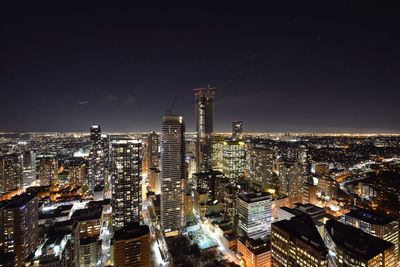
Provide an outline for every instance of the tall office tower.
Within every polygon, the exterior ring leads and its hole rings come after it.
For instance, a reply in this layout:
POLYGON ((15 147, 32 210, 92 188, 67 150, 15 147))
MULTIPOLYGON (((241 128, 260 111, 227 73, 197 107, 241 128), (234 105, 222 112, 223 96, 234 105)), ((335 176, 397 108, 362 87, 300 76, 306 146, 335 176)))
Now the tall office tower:
POLYGON ((12 199, 0 202, 0 251, 7 253, 7 252, 11 252, 15 254, 17 266, 22 266, 24 259, 34 251, 39 243, 39 231, 38 220, 39 216, 37 195, 33 194, 24 193, 11 198, 12 199))
POLYGON ((89 188, 89 192, 92 194, 95 186, 103 183, 104 179, 105 163, 105 158, 103 142, 101 136, 101 129, 99 125, 92 125, 90 131, 90 142, 91 144, 89 156, 89 162, 88 175, 87 177, 88 181, 87 183, 89 188))
POLYGON ((83 187, 86 183, 86 165, 84 162, 76 161, 78 162, 73 162, 69 165, 68 169, 69 171, 68 176, 69 183, 71 186, 78 187, 83 187))
POLYGON ((183 196, 184 194, 183 181, 185 177, 185 149, 184 134, 185 128, 183 116, 175 115, 167 115, 163 117, 161 141, 161 227, 167 236, 179 234, 184 223, 183 196))
POLYGON ((150 257, 150 234, 148 226, 143 225, 139 225, 139 223, 133 223, 122 229, 115 231, 113 239, 113 250, 114 266, 123 267, 137 266, 138 267, 150 267, 151 262, 150 257))
POLYGON ((111 145, 111 157, 112 163, 111 169, 112 191, 112 207, 113 225, 114 229, 119 229, 131 222, 139 222, 142 203, 141 172, 141 159, 142 155, 141 144, 138 140, 119 138, 121 139, 112 140, 111 145))
POLYGON ((153 132, 152 132, 148 135, 147 146, 148 163, 148 167, 149 171, 151 168, 159 168, 159 136, 157 133, 153 132))
POLYGON ((58 175, 58 161, 56 158, 48 156, 44 156, 39 159, 38 176, 40 183, 40 185, 44 186, 51 185, 57 183, 58 175))
POLYGON ((240 140, 224 140, 223 155, 223 172, 225 176, 236 182, 241 181, 244 177, 244 173, 246 161, 246 156, 245 143, 240 140))
POLYGON ((271 209, 272 195, 265 193, 246 193, 248 194, 239 195, 237 202, 238 226, 246 237, 254 239, 263 238, 270 234, 271 230, 272 213, 271 209))
POLYGON ((7 192, 20 189, 23 187, 23 181, 22 162, 22 158, 20 154, 12 153, 14 154, 6 154, 0 157, 0 195, 7 192))
POLYGON ((29 151, 24 151, 22 154, 22 162, 23 182, 24 186, 29 186, 36 178, 36 153, 33 151, 27 150, 29 151))
POLYGON ((212 169, 215 170, 223 172, 223 153, 225 137, 221 135, 222 136, 212 136, 212 169))
POLYGON ((232 124, 232 139, 236 140, 237 139, 242 139, 243 131, 243 122, 241 121, 233 121, 232 124))
POLYGON ((259 185, 263 188, 267 186, 271 187, 275 184, 273 180, 274 175, 273 170, 274 157, 274 153, 271 149, 259 148, 254 146, 249 148, 249 173, 251 181, 259 185))
POLYGON ((333 219, 331 219, 325 223, 325 232, 324 236, 325 242, 329 250, 329 260, 330 266, 336 266, 340 267, 349 266, 374 266, 396 267, 395 245, 389 242, 368 234, 354 227, 339 222, 333 219))
POLYGON ((399 221, 394 218, 389 217, 384 214, 379 213, 374 211, 360 208, 355 208, 348 213, 344 215, 344 223, 360 229, 361 230, 369 234, 392 243, 395 245, 396 257, 396 261, 400 263, 400 254, 399 247, 400 243, 399 232, 399 221))
POLYGON ((272 222, 271 235, 272 266, 280 267, 287 266, 319 266, 323 267, 328 266, 328 250, 311 217, 307 215, 298 215, 288 220, 283 220, 273 223, 272 222))
POLYGON ((197 141, 197 172, 206 171, 212 168, 212 142, 211 137, 213 130, 213 122, 214 104, 215 88, 210 87, 204 88, 194 89, 195 95, 195 105, 197 141))

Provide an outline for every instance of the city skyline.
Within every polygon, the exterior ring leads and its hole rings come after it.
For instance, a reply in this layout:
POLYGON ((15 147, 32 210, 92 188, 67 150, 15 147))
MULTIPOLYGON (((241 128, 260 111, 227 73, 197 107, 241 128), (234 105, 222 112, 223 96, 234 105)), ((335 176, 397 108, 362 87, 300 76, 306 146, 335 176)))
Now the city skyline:
POLYGON ((293 5, 289 8, 275 4, 261 9, 230 5, 168 7, 163 11, 145 7, 116 6, 112 7, 98 5, 85 9, 76 10, 73 5, 31 5, 4 4, 5 14, 1 15, 0 69, 2 76, 0 83, 2 98, 7 100, 0 108, 0 112, 9 115, 0 117, 1 131, 86 131, 88 124, 101 124, 106 132, 150 131, 160 129, 160 118, 176 98, 174 110, 187 117, 187 131, 194 131, 195 127, 192 89, 209 85, 216 87, 214 132, 229 132, 231 120, 245 121, 244 132, 375 132, 400 133, 400 123, 396 101, 400 95, 398 74, 399 64, 395 59, 399 57, 397 31, 399 19, 389 7, 382 4, 364 4, 360 6, 349 3, 345 5, 319 6, 293 5), (276 15, 284 9, 286 16, 276 15))
POLYGON ((73 3, 0 3, 0 189, 0 267, 62 267, 277 267, 300 266, 336 267, 400 267, 400 120, 397 102, 399 98, 400 40, 398 33, 400 18, 393 7, 380 3, 337 2, 330 4, 293 3, 233 4, 196 2, 143 5, 114 3, 85 2, 77 6, 73 3))

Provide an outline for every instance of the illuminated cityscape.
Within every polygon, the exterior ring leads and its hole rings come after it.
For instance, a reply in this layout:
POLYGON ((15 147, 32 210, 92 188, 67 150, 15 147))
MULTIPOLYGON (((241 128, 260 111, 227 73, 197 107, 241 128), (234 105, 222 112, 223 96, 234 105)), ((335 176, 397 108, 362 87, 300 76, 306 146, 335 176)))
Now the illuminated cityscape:
POLYGON ((400 111, 398 107, 400 56, 398 33, 400 18, 391 7, 359 3, 337 4, 327 9, 293 2, 293 6, 268 5, 251 7, 217 4, 211 6, 163 7, 120 6, 116 4, 75 7, 5 4, 6 15, 0 17, 0 86, 1 90, 0 121, 0 267, 176 267, 400 267, 400 111))

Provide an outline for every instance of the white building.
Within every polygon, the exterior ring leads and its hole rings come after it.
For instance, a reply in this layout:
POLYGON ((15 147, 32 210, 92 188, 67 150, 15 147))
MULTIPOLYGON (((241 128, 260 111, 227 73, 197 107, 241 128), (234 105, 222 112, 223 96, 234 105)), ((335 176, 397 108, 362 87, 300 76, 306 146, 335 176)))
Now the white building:
POLYGON ((238 225, 241 230, 247 237, 255 239, 264 237, 270 234, 271 230, 271 224, 272 212, 271 208, 272 196, 267 193, 247 193, 239 196, 237 200, 238 225))

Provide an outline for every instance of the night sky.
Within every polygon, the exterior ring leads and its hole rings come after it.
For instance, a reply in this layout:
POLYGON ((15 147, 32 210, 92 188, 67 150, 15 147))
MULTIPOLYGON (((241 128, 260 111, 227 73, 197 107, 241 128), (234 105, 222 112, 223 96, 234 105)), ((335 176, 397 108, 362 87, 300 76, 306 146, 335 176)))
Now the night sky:
POLYGON ((35 0, 35 4, 6 4, 2 1, 0 8, 0 131, 87 131, 92 123, 99 123, 105 131, 159 131, 162 116, 176 97, 174 110, 184 114, 189 132, 194 129, 194 97, 192 89, 209 85, 217 87, 215 105, 215 131, 229 131, 232 120, 243 120, 245 131, 294 132, 400 132, 400 10, 389 6, 364 5, 348 4, 352 1, 328 1, 334 5, 317 6, 293 5, 302 1, 286 2, 281 6, 270 5, 258 6, 243 2, 236 7, 231 4, 207 5, 200 1, 189 1, 193 5, 171 6, 160 6, 155 2, 150 6, 122 6, 111 0, 104 7, 94 2, 84 5, 57 5, 35 0))

